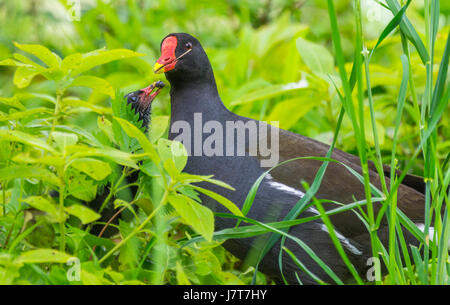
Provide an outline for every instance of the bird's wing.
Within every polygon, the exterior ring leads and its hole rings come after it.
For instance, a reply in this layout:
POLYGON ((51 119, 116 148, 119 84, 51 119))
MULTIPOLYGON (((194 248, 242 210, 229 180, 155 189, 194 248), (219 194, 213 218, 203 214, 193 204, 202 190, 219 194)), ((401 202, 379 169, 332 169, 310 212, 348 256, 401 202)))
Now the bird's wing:
MULTIPOLYGON (((333 200, 345 204, 366 198, 364 184, 342 164, 335 162, 330 162, 327 168, 320 187, 315 196, 319 198, 333 200)), ((279 162, 299 157, 325 157, 330 146, 310 138, 279 129, 279 162)), ((303 180, 312 185, 317 172, 323 161, 310 160, 295 160, 272 170, 271 175, 274 181, 304 192, 301 182, 303 180)), ((424 212, 424 195, 413 188, 402 184, 398 190, 398 206, 413 222, 423 222, 424 212)), ((366 230, 354 213, 348 212, 333 216, 333 222, 335 226, 349 236, 356 234, 363 234, 366 230)), ((362 174, 359 158, 335 148, 331 158, 344 164, 362 174)), ((369 169, 370 180, 373 185, 381 190, 381 185, 379 177, 376 171, 369 169)), ((325 204, 326 209, 336 208, 336 204, 325 204)), ((376 214, 379 209, 380 204, 375 203, 374 208, 376 214)), ((386 184, 389 185, 389 178, 386 178, 386 184)), ((265 158, 261 156, 257 158, 265 158)))
MULTIPOLYGON (((425 183, 423 177, 411 174, 406 174, 403 180, 402 179, 402 184, 414 189, 419 192, 423 194, 425 193, 425 183)), ((357 156, 350 154, 344 152, 339 150, 340 155, 345 155, 346 158, 354 164, 359 165, 361 160, 357 156)), ((391 169, 389 165, 383 164, 383 171, 385 176, 389 178, 391 173, 391 169)), ((374 172, 378 172, 375 165, 371 160, 368 160, 368 168, 374 172)), ((402 174, 402 171, 396 169, 396 175, 399 176, 402 174)))

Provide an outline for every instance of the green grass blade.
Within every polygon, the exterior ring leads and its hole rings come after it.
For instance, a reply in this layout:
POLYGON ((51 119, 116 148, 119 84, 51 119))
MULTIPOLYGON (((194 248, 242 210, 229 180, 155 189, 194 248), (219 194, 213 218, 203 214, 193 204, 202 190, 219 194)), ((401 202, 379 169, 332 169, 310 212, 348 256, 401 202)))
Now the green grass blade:
POLYGON ((398 239, 399 239, 402 252, 405 261, 409 279, 413 285, 416 284, 415 274, 414 273, 413 268, 409 254, 408 249, 402 230, 399 220, 397 219, 396 227, 397 229, 398 239))
POLYGON ((449 32, 443 56, 441 62, 433 94, 431 107, 430 116, 432 116, 436 110, 437 105, 439 101, 446 102, 441 100, 444 92, 446 83, 446 79, 448 70, 450 53, 450 32, 449 32))
POLYGON ((322 205, 317 199, 313 198, 315 204, 320 214, 321 218, 327 229, 329 233, 331 239, 336 249, 349 270, 359 285, 363 285, 363 282, 358 273, 353 265, 350 261, 345 252, 342 245, 337 236, 333 225, 328 217, 325 212, 325 210, 322 205))
MULTIPOLYGON (((285 217, 284 220, 291 220, 295 218, 305 209, 307 204, 318 190, 319 188, 328 165, 328 161, 322 164, 317 173, 311 187, 305 194, 296 204, 285 217)), ((274 235, 268 240, 261 253, 257 265, 259 265, 259 263, 278 240, 281 236, 274 235)), ((338 125, 336 129, 335 134, 332 145, 327 153, 326 158, 330 157, 334 148, 337 138, 338 133, 340 129, 344 113, 342 108, 338 120, 338 125)))
POLYGON ((368 58, 369 58, 369 62, 373 54, 377 48, 381 43, 389 34, 395 30, 402 20, 403 17, 411 1, 412 0, 408 0, 408 1, 395 15, 384 29, 379 37, 377 42, 373 49, 371 51, 368 58))
MULTIPOLYGON (((282 247, 282 251, 283 249, 291 258, 297 266, 309 276, 313 279, 318 283, 321 284, 325 284, 325 282, 319 278, 314 274, 307 269, 301 262, 288 248, 284 247, 282 247)), ((297 275, 297 280, 301 282, 301 280, 300 280, 297 275)))
POLYGON ((259 226, 268 230, 269 231, 285 237, 290 239, 296 243, 322 268, 324 272, 338 284, 344 284, 339 278, 323 260, 306 244, 302 240, 283 231, 275 228, 269 225, 247 217, 240 216, 228 214, 229 217, 233 218, 240 219, 245 222, 255 225, 259 226))
MULTIPOLYGON (((255 225, 249 225, 245 226, 229 228, 214 232, 213 239, 217 241, 223 241, 227 239, 243 238, 247 238, 269 233, 270 231, 255 225)), ((306 217, 290 220, 268 223, 267 225, 281 230, 287 228, 297 225, 313 221, 322 218, 319 214, 314 216, 306 217)), ((351 211, 358 207, 364 206, 366 203, 366 199, 349 204, 343 204, 327 200, 320 200, 320 202, 334 203, 342 206, 326 211, 325 215, 330 216, 348 211, 351 211)), ((231 214, 223 213, 215 213, 215 217, 232 218, 242 221, 245 219, 231 214)), ((199 242, 204 240, 202 236, 197 236, 190 239, 181 245, 184 247, 194 242, 199 242)), ((374 202, 381 202, 385 198, 374 198, 374 202)), ((184 239, 179 241, 184 242, 184 239)))
MULTIPOLYGON (((412 25, 408 18, 405 15, 400 24, 400 27, 402 31, 415 47, 418 52, 423 64, 425 64, 431 59, 424 45, 417 32, 412 25)), ((385 0, 389 8, 394 15, 398 13, 401 9, 400 5, 397 0, 385 0)))
MULTIPOLYGON (((399 96, 398 94, 397 110, 393 140, 391 159, 391 189, 396 177, 395 176, 396 169, 395 168, 396 162, 395 160, 398 134, 404 107, 409 77, 409 66, 406 55, 402 55, 401 58, 403 69, 403 75, 400 87, 399 96)), ((389 269, 391 274, 396 270, 402 271, 401 260, 397 259, 397 265, 393 258, 399 254, 396 236, 397 212, 396 214, 397 206, 397 194, 396 191, 391 192, 391 200, 385 202, 390 205, 389 220, 389 255, 391 259, 389 269)))
POLYGON ((416 271, 418 278, 421 281, 419 282, 425 283, 427 280, 428 276, 425 272, 425 267, 424 269, 425 264, 428 264, 428 262, 424 262, 417 247, 413 246, 411 248, 413 258, 415 263, 416 271))

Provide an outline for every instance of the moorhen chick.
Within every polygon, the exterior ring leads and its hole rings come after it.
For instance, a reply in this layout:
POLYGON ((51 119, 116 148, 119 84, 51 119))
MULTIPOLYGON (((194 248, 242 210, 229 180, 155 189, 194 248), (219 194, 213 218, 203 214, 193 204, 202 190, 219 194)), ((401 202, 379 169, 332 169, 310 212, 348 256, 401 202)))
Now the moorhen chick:
POLYGON ((139 120, 141 120, 144 128, 147 129, 149 124, 149 122, 151 115, 151 106, 152 102, 155 98, 160 92, 165 85, 162 81, 158 81, 153 83, 147 87, 139 90, 128 93, 123 97, 127 100, 127 104, 130 104, 132 109, 139 114, 139 120), (157 89, 154 91, 155 87, 157 89))

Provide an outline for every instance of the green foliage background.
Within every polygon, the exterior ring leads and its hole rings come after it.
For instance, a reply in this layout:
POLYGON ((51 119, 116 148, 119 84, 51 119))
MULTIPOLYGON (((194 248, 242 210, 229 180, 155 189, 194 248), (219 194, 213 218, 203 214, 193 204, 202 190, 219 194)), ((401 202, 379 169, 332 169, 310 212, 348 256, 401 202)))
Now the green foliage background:
MULTIPOLYGON (((343 87, 337 68, 326 0, 297 1, 287 0, 246 1, 81 1, 80 21, 69 19, 71 8, 65 0, 55 1, 0 1, 0 174, 2 202, 0 221, 0 283, 67 284, 80 282, 84 284, 129 283, 211 284, 250 283, 254 269, 241 267, 241 263, 213 241, 213 213, 196 202, 198 192, 205 192, 190 183, 205 180, 228 187, 212 177, 190 176, 182 172, 186 160, 174 152, 182 148, 164 139, 170 113, 168 89, 164 89, 153 105, 150 133, 148 139, 122 98, 125 93, 144 87, 163 76, 153 74, 152 67, 158 57, 161 38, 172 32, 189 32, 201 41, 212 63, 222 100, 232 112, 257 119, 280 122, 280 127, 331 144, 337 126, 341 102, 336 90, 343 87), (96 222, 104 225, 107 220, 98 220, 106 207, 122 211, 124 216, 116 226, 118 234, 108 237, 97 237, 87 232, 96 222), (64 263, 73 255, 81 260, 81 279, 70 282, 65 274, 70 267, 64 263), (141 169, 137 196, 133 199, 125 179, 139 168, 141 169), (85 204, 105 190, 111 190, 97 211, 85 204), (197 234, 207 240, 180 248, 181 242, 197 234)), ((414 153, 421 136, 421 101, 426 92, 427 71, 417 51, 411 47, 410 66, 416 92, 407 94, 401 124, 395 137, 398 96, 402 78, 402 40, 396 29, 377 49, 370 61, 371 82, 375 123, 371 121, 371 109, 365 90, 363 113, 367 146, 379 148, 383 163, 390 163, 394 138, 397 142, 396 154, 397 166, 402 169, 414 153), (372 132, 372 122, 377 128, 378 144, 372 132)), ((335 1, 346 71, 349 76, 353 64, 356 32, 354 1, 335 1)), ((380 35, 393 16, 390 11, 373 0, 362 1, 362 17, 365 48, 373 50, 380 35)), ((434 46, 433 79, 437 77, 449 30, 450 3, 441 0, 438 29, 434 46)), ((433 160, 444 165, 450 149, 448 104, 437 128, 433 160)), ((352 119, 345 115, 335 147, 358 155, 358 139, 354 132, 352 119)), ((412 1, 406 14, 424 41, 428 30, 423 1, 412 1)), ((232 202, 208 193, 236 215, 242 215, 232 202)), ((424 158, 417 158, 410 171, 424 175, 424 158)), ((270 279, 258 273, 256 283, 270 283, 270 279)))

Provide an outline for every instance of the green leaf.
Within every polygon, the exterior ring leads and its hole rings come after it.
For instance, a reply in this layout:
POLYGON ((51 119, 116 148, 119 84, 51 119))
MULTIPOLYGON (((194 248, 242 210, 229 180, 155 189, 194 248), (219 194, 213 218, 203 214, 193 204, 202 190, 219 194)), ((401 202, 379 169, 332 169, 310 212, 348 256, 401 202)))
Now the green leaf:
POLYGON ((50 156, 52 155, 42 157, 40 156, 36 158, 30 156, 30 152, 23 152, 15 155, 12 159, 14 162, 32 164, 43 164, 56 167, 63 166, 65 163, 65 159, 60 156, 50 156))
MULTIPOLYGON (((119 262, 121 266, 121 269, 127 270, 136 268, 139 262, 140 252, 140 239, 136 235, 132 235, 125 244, 121 247, 119 255, 119 262)), ((125 238, 131 234, 132 234, 134 228, 131 223, 125 221, 119 220, 119 228, 121 236, 125 238)))
POLYGON ((232 202, 228 199, 219 194, 216 193, 198 186, 191 185, 191 187, 200 192, 210 197, 218 202, 228 209, 231 212, 235 215, 242 216, 244 216, 243 215, 239 208, 232 202))
POLYGON ((292 127, 301 118, 310 110, 320 102, 320 100, 305 96, 306 97, 301 97, 285 100, 275 105, 269 116, 267 117, 266 121, 271 122, 276 121, 280 122, 280 128, 284 129, 288 129, 292 127))
POLYGON ((91 69, 94 67, 113 61, 127 58, 139 56, 143 56, 144 54, 137 53, 133 51, 126 49, 119 49, 109 50, 99 49, 82 55, 82 60, 78 67, 75 68, 72 72, 73 76, 77 75, 91 69))
MULTIPOLYGON (((101 115, 109 114, 113 114, 110 108, 99 106, 79 99, 75 97, 66 97, 61 100, 64 105, 72 107, 78 110, 81 108, 85 108, 90 110, 101 115)), ((75 112, 69 110, 68 113, 73 112, 75 112)))
POLYGON ((186 223, 192 226, 194 230, 203 236, 207 241, 211 241, 214 230, 214 216, 211 210, 188 197, 183 195, 175 194, 177 195, 171 195, 167 198, 169 202, 186 223))
POLYGON ((23 263, 66 263, 73 257, 63 252, 51 249, 36 249, 38 250, 33 250, 22 253, 19 257, 14 260, 14 263, 22 264, 23 263))
POLYGON ((88 148, 82 147, 83 149, 73 154, 72 159, 75 159, 83 157, 103 157, 108 159, 118 164, 125 166, 131 167, 137 169, 138 167, 136 163, 133 159, 133 154, 132 154, 108 147, 98 148, 88 148))
POLYGON ((30 67, 30 65, 29 64, 25 64, 21 62, 17 61, 13 59, 9 58, 10 59, 5 59, 0 61, 0 66, 8 66, 25 67, 30 67))
POLYGON ((242 104, 244 104, 260 100, 268 99, 288 93, 294 92, 300 90, 305 90, 305 88, 296 84, 288 84, 280 85, 276 84, 278 85, 273 85, 267 86, 261 89, 256 90, 246 94, 234 100, 231 104, 232 106, 242 104))
POLYGON ((11 143, 8 141, 0 141, 0 164, 6 164, 7 162, 7 160, 11 159, 10 152, 11 147, 11 143))
POLYGON ((67 216, 63 214, 65 212, 61 213, 58 206, 47 199, 41 196, 30 196, 32 197, 25 198, 23 201, 34 208, 47 213, 50 217, 52 222, 60 222, 65 220, 67 216))
POLYGON ((169 158, 163 162, 163 167, 172 179, 175 179, 176 177, 180 172, 176 167, 174 163, 173 159, 169 158))
POLYGON ((20 101, 22 101, 32 99, 40 99, 40 100, 54 104, 56 104, 56 98, 51 95, 47 94, 31 92, 19 92, 15 94, 14 95, 14 96, 10 98, 5 98, 9 100, 20 101))
POLYGON ((304 62, 308 67, 311 71, 318 75, 326 75, 335 73, 334 66, 334 61, 333 57, 327 49, 323 46, 306 40, 302 38, 298 38, 296 44, 298 50, 304 62))
POLYGON ((87 224, 92 222, 100 218, 102 216, 101 215, 86 207, 82 205, 78 204, 73 205, 65 208, 65 211, 69 214, 74 216, 80 219, 83 224, 87 224))
POLYGON ((51 183, 52 185, 59 186, 60 182, 56 175, 44 168, 37 166, 32 166, 14 165, 0 169, 0 180, 10 180, 18 178, 34 178, 51 183))
POLYGON ((9 114, 10 115, 1 115, 0 113, 0 121, 4 121, 19 120, 25 118, 31 117, 32 115, 41 114, 50 114, 54 113, 48 108, 40 107, 38 108, 34 108, 23 111, 14 112, 9 114))
POLYGON ((97 120, 97 125, 100 130, 106 135, 111 142, 117 144, 115 140, 112 124, 110 121, 103 116, 99 116, 97 120))
POLYGON ((176 141, 172 141, 165 139, 159 139, 157 144, 158 152, 162 162, 166 162, 167 159, 172 159, 174 165, 179 174, 182 171, 187 163, 187 159, 188 157, 187 152, 184 146, 181 142, 176 141))
POLYGON ((104 285, 111 284, 111 282, 106 279, 103 275, 104 271, 98 272, 90 272, 82 268, 81 271, 81 280, 84 285, 104 285))
POLYGON ((92 181, 91 181, 87 179, 76 179, 69 182, 73 183, 68 187, 68 193, 78 199, 88 202, 92 201, 95 199, 97 191, 97 186, 93 185, 92 181))
POLYGON ((189 285, 191 284, 188 278, 188 277, 184 271, 182 266, 180 262, 178 261, 176 261, 176 274, 177 284, 180 285, 189 285))
POLYGON ((159 139, 157 146, 158 153, 160 157, 162 162, 163 162, 168 159, 171 159, 172 157, 171 146, 171 141, 166 139, 159 139))
POLYGON ((168 116, 155 116, 151 117, 151 127, 149 132, 150 136, 150 140, 153 144, 154 143, 162 137, 167 129, 169 125, 170 117, 168 116))
POLYGON ((133 137, 137 139, 141 146, 148 155, 151 160, 156 164, 160 164, 160 159, 155 149, 144 133, 131 123, 121 118, 115 117, 113 118, 119 123, 122 128, 127 134, 128 136, 133 137))
POLYGON ((25 107, 20 101, 17 96, 15 96, 8 98, 4 97, 0 97, 0 103, 6 105, 10 107, 13 107, 21 110, 25 110, 26 109, 25 107))
POLYGON ((194 175, 186 173, 181 173, 177 178, 178 181, 186 183, 192 183, 204 181, 223 187, 234 191, 236 189, 235 188, 222 181, 214 179, 212 179, 213 175, 208 176, 200 175, 194 175))
POLYGON ((48 70, 45 67, 35 62, 26 56, 25 56, 22 54, 18 53, 14 53, 13 56, 15 59, 26 65, 29 65, 34 67, 38 69, 39 70, 48 70))
MULTIPOLYGON (((245 283, 241 280, 240 275, 236 275, 230 271, 221 271, 218 275, 222 284, 225 285, 244 285, 247 283, 245 283)), ((264 278, 260 281, 263 283, 265 283, 265 277, 262 277, 264 278)), ((258 279, 257 285, 261 284, 258 279)), ((244 274, 246 273, 241 273, 244 274)))
POLYGON ((106 178, 112 172, 109 164, 103 161, 91 158, 80 158, 74 160, 71 164, 71 166, 82 172, 86 174, 95 180, 100 181, 106 178))
POLYGON ((160 177, 161 175, 160 169, 150 160, 144 160, 140 166, 140 170, 147 175, 153 177, 160 177))
POLYGON ((113 98, 115 98, 115 92, 113 88, 109 82, 101 78, 93 76, 80 76, 75 79, 72 82, 68 87, 75 87, 79 86, 91 88, 96 92, 111 96, 113 98))
POLYGON ((23 88, 27 87, 35 76, 41 72, 36 69, 37 68, 26 66, 22 66, 17 68, 14 75, 13 82, 18 88, 23 88))
POLYGON ((41 45, 29 45, 23 44, 23 45, 16 42, 13 44, 18 48, 22 50, 35 56, 44 62, 48 67, 53 68, 59 68, 61 63, 61 58, 57 55, 45 47, 41 45))
POLYGON ((74 54, 69 55, 64 58, 61 65, 61 69, 64 74, 70 74, 72 70, 78 68, 80 65, 82 61, 82 54, 78 53, 74 53, 74 54))
POLYGON ((36 209, 46 212, 51 213, 57 213, 58 209, 56 205, 45 198, 41 196, 30 196, 32 197, 25 198, 23 201, 25 202, 36 209))
POLYGON ((140 198, 136 200, 134 204, 138 206, 140 208, 148 215, 154 210, 154 207, 152 201, 148 198, 140 198))
POLYGON ((80 173, 75 170, 70 169, 66 171, 66 191, 70 194, 77 198, 88 202, 93 200, 96 196, 97 190, 97 186, 93 184, 93 180, 87 179, 85 175, 80 173))
POLYGON ((0 141, 5 140, 13 141, 18 142, 29 145, 29 146, 38 148, 43 149, 54 154, 58 154, 58 152, 45 142, 29 134, 20 131, 14 130, 8 130, 0 129, 0 141))
POLYGON ((71 133, 57 132, 56 131, 51 134, 54 140, 57 144, 61 151, 64 152, 67 146, 75 145, 78 141, 78 136, 75 134, 71 133))
POLYGON ((205 276, 212 273, 217 274, 221 272, 221 264, 217 257, 210 251, 201 251, 193 257, 194 264, 196 268, 195 273, 202 276, 205 276))

